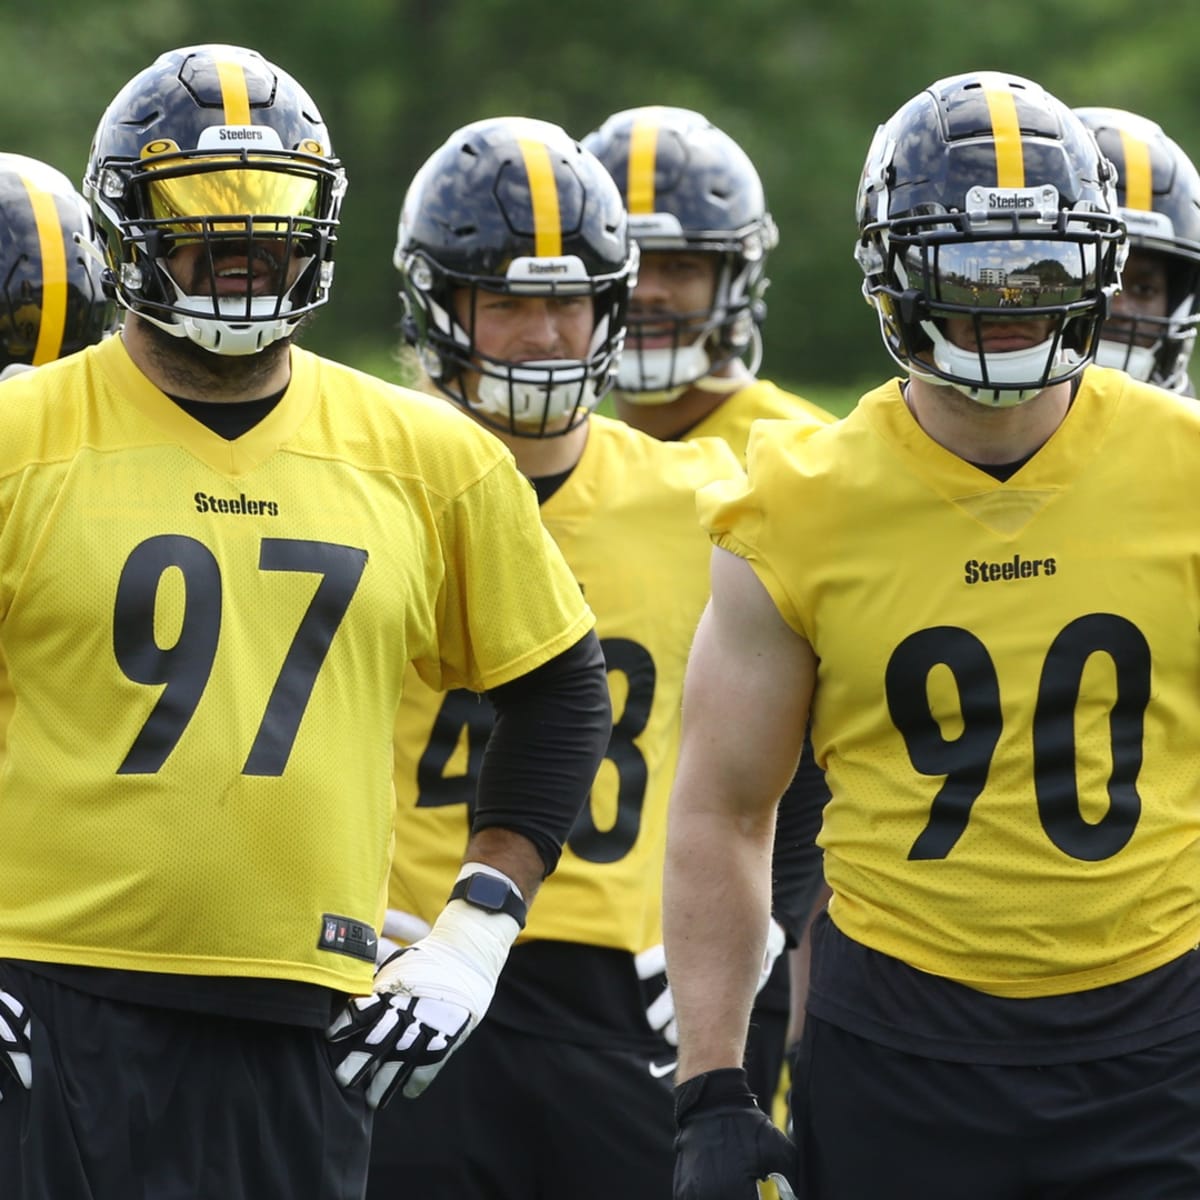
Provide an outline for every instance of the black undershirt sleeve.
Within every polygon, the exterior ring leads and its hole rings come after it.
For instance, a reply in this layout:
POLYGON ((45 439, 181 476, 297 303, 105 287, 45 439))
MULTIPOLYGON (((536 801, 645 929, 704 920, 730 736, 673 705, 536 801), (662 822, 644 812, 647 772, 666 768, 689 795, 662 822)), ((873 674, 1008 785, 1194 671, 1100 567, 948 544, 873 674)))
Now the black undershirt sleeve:
POLYGON ((778 806, 773 857, 773 914, 788 935, 789 944, 797 943, 805 927, 823 880, 823 854, 815 840, 820 830, 824 807, 830 795, 824 774, 815 761, 811 740, 806 736, 798 768, 778 806))
POLYGON ((564 842, 590 790, 608 744, 611 727, 611 706, 604 655, 594 630, 569 649, 525 675, 486 693, 497 713, 481 766, 473 831, 500 826, 525 835, 539 850, 547 876, 556 867, 564 842))

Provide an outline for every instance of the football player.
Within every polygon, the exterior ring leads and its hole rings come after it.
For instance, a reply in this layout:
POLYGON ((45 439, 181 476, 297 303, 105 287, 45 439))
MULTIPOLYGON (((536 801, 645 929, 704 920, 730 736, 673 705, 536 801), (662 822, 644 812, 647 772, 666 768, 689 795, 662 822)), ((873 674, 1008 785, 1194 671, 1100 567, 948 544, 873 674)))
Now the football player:
POLYGON ((1200 175, 1189 156, 1154 122, 1124 110, 1087 106, 1074 111, 1095 136, 1102 151, 1116 166, 1119 209, 1127 227, 1130 250, 1122 275, 1122 287, 1113 304, 1113 313, 1105 324, 1096 359, 1099 364, 1118 367, 1141 379, 1189 396, 1195 395, 1188 371, 1200 318, 1200 175))
MULTIPOLYGON (((651 1199, 669 1194, 673 1167, 670 1079, 675 1058, 645 1019, 635 957, 650 937, 661 942, 661 878, 667 796, 677 754, 680 690, 691 635, 709 594, 709 546, 695 518, 695 489, 709 481, 742 474, 735 455, 717 438, 668 445, 592 410, 613 383, 637 257, 618 190, 600 162, 555 125, 521 118, 484 119, 455 132, 418 171, 404 201, 395 254, 407 307, 404 330, 437 390, 500 436, 536 489, 544 522, 559 544, 594 612, 609 671, 615 723, 607 754, 559 865, 506 964, 487 1022, 411 1114, 390 1110, 375 1130, 369 1198, 487 1196, 494 1200, 566 1195, 576 1200, 651 1199)), ((397 856, 392 875, 390 929, 428 918, 454 870, 454 851, 467 829, 491 715, 463 692, 442 696, 413 688, 397 716, 397 856)))
POLYGON ((396 1090, 415 1097, 483 1017, 503 961, 543 876, 552 870, 606 746, 611 710, 594 619, 503 446, 449 407, 309 354, 291 343, 300 322, 328 301, 345 177, 315 103, 294 78, 250 49, 212 44, 169 50, 122 88, 99 121, 82 185, 104 243, 106 279, 126 314, 121 335, 5 382, 0 403, 0 641, 15 695, 0 791, 0 1169, 6 1199, 188 1195, 206 1200, 361 1200, 373 1111, 396 1090), (393 724, 409 665, 432 685, 486 691, 500 712, 460 864, 424 938, 375 972, 391 849, 393 724))
POLYGON ((1200 1195, 1200 693, 1200 412, 1193 403, 1093 362, 1126 249, 1112 166, 1080 119, 1033 81, 986 70, 941 79, 910 99, 878 129, 860 177, 856 258, 887 349, 905 374, 866 394, 846 420, 816 429, 764 424, 751 435, 747 482, 718 483, 700 492, 701 517, 714 540, 713 595, 689 658, 680 764, 672 794, 665 881, 665 935, 680 1024, 678 1197, 753 1197, 753 1178, 779 1172, 808 1200, 885 1196, 893 1200, 1010 1200, 1049 1195, 1123 1199, 1200 1195), (767 861, 776 798, 794 768, 810 711, 813 742, 832 791, 820 836, 832 901, 815 925, 811 985, 793 1102, 795 1145, 755 1111, 739 1064, 768 911, 767 861))
MULTIPOLYGON (((42 161, 14 153, 0 153, 0 381, 94 344, 115 330, 117 306, 106 294, 102 281, 102 257, 89 205, 60 170, 42 161)), ((1 751, 12 710, 12 692, 0 659, 0 747, 1 751)))
MULTIPOLYGON (((631 232, 641 248, 639 275, 631 304, 630 329, 613 398, 617 414, 633 426, 665 440, 717 435, 743 458, 752 421, 767 418, 833 421, 825 410, 756 376, 761 359, 768 255, 778 244, 778 229, 767 207, 760 175, 742 147, 698 111, 655 104, 614 113, 583 140, 614 176, 628 207, 631 232)), ((753 1089, 764 1109, 771 1112, 787 1083, 781 1073, 789 1022, 789 963, 779 953, 786 944, 807 946, 804 933, 820 874, 808 857, 798 852, 829 794, 808 746, 783 807, 776 870, 775 910, 766 953, 775 964, 756 1000, 747 1049, 747 1065, 753 1089)), ((661 969, 662 947, 647 948, 641 959, 653 1020, 674 1040, 674 1011, 661 969)))
POLYGON ((657 104, 614 113, 582 140, 614 176, 628 207, 631 233, 642 249, 639 273, 631 304, 629 333, 614 392, 614 408, 623 420, 663 440, 697 436, 720 436, 743 455, 751 422, 757 418, 801 416, 830 423, 832 414, 755 376, 762 357, 761 327, 766 316, 767 258, 778 242, 778 230, 767 208, 760 176, 742 147, 698 112, 657 104))
POLYGON ((0 380, 29 368, 67 355, 99 341, 115 327, 116 306, 106 295, 101 280, 102 259, 89 206, 63 173, 45 162, 14 153, 0 153, 0 380))

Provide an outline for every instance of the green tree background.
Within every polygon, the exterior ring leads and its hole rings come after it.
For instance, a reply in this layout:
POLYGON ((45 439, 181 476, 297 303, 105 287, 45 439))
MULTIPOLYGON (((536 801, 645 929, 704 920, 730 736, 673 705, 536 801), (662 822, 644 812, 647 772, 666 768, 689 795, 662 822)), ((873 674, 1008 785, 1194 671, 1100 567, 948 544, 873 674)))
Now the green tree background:
POLYGON ((609 0, 604 4, 545 0, 61 0, 37 4, 0 0, 6 67, 0 75, 0 148, 43 158, 80 180, 99 113, 125 82, 164 49, 203 41, 252 45, 298 78, 315 97, 350 176, 333 300, 305 336, 312 349, 386 374, 400 313, 391 256, 401 198, 413 172, 455 127, 484 115, 517 114, 548 118, 580 137, 617 109, 648 102, 697 107, 744 145, 759 167, 783 240, 771 260, 764 374, 838 409, 893 370, 859 291, 860 277, 852 260, 854 192, 873 128, 923 86, 940 77, 981 66, 1035 78, 1070 105, 1109 104, 1152 116, 1189 152, 1200 156, 1200 7, 1161 0, 1013 0, 993 5, 911 0, 896 5, 864 0, 609 0))

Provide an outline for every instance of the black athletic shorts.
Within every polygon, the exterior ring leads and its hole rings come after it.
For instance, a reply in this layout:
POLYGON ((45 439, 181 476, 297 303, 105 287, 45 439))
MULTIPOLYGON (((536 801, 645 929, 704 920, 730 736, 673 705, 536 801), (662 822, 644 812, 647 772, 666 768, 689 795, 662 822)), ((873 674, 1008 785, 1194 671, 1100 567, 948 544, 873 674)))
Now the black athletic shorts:
POLYGON ((998 1065, 944 1061, 905 1053, 857 1036, 808 1014, 792 1086, 793 1125, 804 1169, 805 1200, 849 1200, 857 1197, 904 1200, 1193 1200, 1200 1196, 1200 1033, 1122 1055, 1050 1066, 998 1065))
POLYGON ((85 993, 9 964, 0 964, 0 986, 22 1001, 31 1013, 33 1082, 28 1092, 0 1068, 0 1198, 15 1200, 362 1200, 370 1139, 370 1116, 361 1090, 346 1092, 336 1081, 323 1031, 299 1026, 200 1014, 122 1002, 85 993))
POLYGON ((672 1188, 674 1123, 670 1058, 660 1067, 639 1051, 574 1044, 516 1031, 485 1017, 420 1097, 409 1100, 398 1094, 376 1115, 367 1200, 616 1200, 669 1200, 672 1188))

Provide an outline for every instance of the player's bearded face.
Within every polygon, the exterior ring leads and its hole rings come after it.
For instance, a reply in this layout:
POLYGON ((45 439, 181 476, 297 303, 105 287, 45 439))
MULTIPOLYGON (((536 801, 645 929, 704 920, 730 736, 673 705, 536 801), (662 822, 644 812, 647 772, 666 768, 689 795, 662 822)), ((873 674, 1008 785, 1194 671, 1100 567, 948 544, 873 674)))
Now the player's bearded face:
POLYGON ((172 385, 164 390, 177 392, 182 395, 191 394, 198 389, 223 389, 225 385, 234 384, 242 391, 253 393, 259 390, 265 396, 281 359, 288 355, 294 335, 276 340, 254 354, 234 356, 214 354, 186 338, 175 337, 147 321, 142 321, 140 328, 155 363, 172 385))

